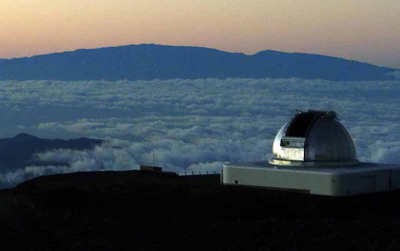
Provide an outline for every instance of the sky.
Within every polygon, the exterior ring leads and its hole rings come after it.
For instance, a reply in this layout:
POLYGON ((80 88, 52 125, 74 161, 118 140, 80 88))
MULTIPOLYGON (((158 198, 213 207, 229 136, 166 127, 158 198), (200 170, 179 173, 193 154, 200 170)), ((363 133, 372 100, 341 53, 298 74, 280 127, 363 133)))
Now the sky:
POLYGON ((313 53, 341 57, 400 69, 400 0, 338 0, 332 1, 308 0, 140 0, 0 0, 0 58, 11 58, 88 48, 147 43, 209 47, 232 52, 240 52, 251 54, 267 49, 291 52, 313 53))

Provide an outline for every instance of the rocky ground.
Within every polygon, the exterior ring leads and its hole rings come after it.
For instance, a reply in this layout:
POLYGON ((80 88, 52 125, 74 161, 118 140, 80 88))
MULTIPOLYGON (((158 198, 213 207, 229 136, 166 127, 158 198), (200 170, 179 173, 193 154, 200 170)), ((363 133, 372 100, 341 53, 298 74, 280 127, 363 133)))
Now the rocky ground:
POLYGON ((168 250, 179 248, 190 250, 204 250, 210 248, 224 250, 323 250, 398 250, 400 246, 400 208, 397 202, 400 198, 400 192, 386 193, 337 199, 278 191, 271 191, 219 186, 219 175, 181 177, 173 174, 132 171, 120 172, 81 173, 41 177, 24 183, 13 189, 0 191, 0 242, 3 246, 12 245, 13 249, 22 248, 26 250, 168 250))

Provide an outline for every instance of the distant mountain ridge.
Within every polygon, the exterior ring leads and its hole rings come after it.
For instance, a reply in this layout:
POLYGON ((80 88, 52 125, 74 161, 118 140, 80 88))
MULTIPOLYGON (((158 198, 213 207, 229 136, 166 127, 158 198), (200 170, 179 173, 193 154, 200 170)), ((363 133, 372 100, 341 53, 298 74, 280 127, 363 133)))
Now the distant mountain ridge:
POLYGON ((287 78, 320 79, 341 81, 390 80, 395 78, 394 73, 398 70, 340 58, 319 55, 300 53, 288 53, 269 50, 263 51, 253 55, 246 55, 242 53, 231 53, 209 48, 180 46, 171 46, 147 44, 92 49, 82 49, 74 51, 35 56, 31 57, 0 60, 0 80, 60 80, 67 81, 90 80, 143 80, 164 79, 235 78, 287 78))
POLYGON ((98 145, 103 144, 102 140, 83 138, 66 140, 56 139, 42 139, 25 133, 21 133, 12 138, 4 138, 0 139, 0 173, 8 171, 13 171, 32 165, 40 165, 44 166, 51 165, 67 165, 67 163, 52 163, 39 161, 34 158, 34 154, 59 149, 86 150, 91 149, 98 145))

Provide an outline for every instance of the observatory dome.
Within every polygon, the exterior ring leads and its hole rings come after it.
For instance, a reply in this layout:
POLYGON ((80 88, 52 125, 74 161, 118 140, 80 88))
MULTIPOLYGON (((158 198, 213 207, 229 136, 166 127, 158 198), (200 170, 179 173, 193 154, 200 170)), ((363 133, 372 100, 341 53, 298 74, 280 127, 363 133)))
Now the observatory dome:
POLYGON ((279 131, 276 136, 273 145, 273 150, 274 158, 270 160, 271 164, 279 165, 300 166, 345 166, 358 164, 355 147, 352 139, 345 127, 340 122, 335 112, 331 111, 311 111, 296 113, 292 120, 284 125, 279 131))

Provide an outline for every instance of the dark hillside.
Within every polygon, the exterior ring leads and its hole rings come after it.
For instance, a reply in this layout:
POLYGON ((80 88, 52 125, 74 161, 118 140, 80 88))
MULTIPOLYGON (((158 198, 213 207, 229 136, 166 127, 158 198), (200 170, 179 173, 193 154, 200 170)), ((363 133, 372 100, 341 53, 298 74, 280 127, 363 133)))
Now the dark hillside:
POLYGON ((188 176, 184 177, 169 173, 161 173, 129 171, 122 172, 80 173, 41 177, 25 182, 14 189, 0 192, 0 240, 4 247, 9 244, 16 249, 45 250, 167 250, 179 247, 191 250, 217 249, 222 250, 368 250, 395 250, 400 248, 400 211, 396 202, 400 196, 398 192, 337 199, 283 192, 225 187, 219 186, 219 175, 199 176, 188 176))
POLYGON ((0 139, 0 172, 12 171, 23 168, 29 165, 58 165, 66 163, 45 163, 35 160, 34 155, 36 153, 59 149, 64 148, 62 149, 83 150, 90 149, 102 143, 102 140, 90 139, 85 138, 65 140, 56 139, 52 140, 48 139, 42 139, 26 134, 20 134, 12 138, 6 138, 0 139))

